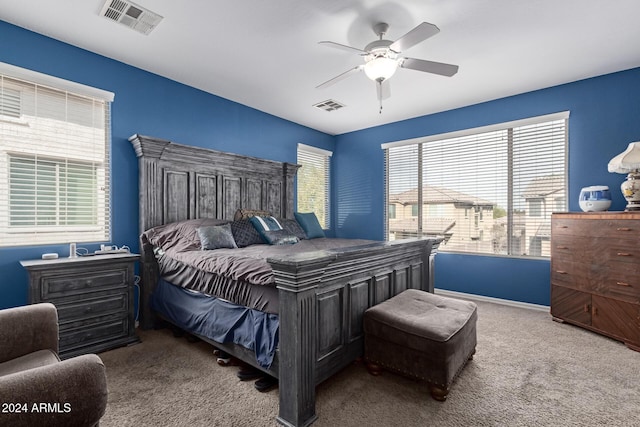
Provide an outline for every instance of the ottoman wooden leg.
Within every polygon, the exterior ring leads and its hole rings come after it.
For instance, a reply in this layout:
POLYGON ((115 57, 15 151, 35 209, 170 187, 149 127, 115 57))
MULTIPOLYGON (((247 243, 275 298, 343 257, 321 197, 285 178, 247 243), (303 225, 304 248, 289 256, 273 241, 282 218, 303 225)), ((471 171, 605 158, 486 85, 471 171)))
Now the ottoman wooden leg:
POLYGON ((429 389, 432 397, 434 400, 442 402, 446 400, 449 390, 433 385, 431 385, 429 389))
POLYGON ((368 371, 371 375, 378 376, 382 374, 383 369, 380 365, 370 362, 366 362, 366 366, 368 371))

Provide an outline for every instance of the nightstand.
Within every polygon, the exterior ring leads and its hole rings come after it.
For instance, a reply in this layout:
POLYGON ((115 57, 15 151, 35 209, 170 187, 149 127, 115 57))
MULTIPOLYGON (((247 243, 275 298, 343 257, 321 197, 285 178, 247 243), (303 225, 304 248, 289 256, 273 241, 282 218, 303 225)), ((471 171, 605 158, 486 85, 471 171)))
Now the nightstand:
POLYGON ((30 260, 20 261, 21 265, 27 269, 29 276, 29 303, 50 302, 57 306, 59 321, 59 355, 64 359, 87 353, 96 353, 117 347, 136 343, 140 341, 135 332, 134 293, 134 266, 140 255, 128 253, 121 253, 73 258, 61 258, 49 260, 30 260))

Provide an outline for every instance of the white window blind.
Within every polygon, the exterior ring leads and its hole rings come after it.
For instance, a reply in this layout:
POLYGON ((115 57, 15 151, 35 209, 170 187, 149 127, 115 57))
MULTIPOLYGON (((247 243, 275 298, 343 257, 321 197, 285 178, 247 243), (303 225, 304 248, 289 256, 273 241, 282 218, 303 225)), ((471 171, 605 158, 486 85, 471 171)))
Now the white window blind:
POLYGON ((302 144, 298 144, 297 153, 297 163, 301 165, 297 173, 297 210, 300 212, 314 212, 323 228, 327 229, 330 225, 330 159, 333 152, 302 144))
MULTIPOLYGON (((60 80, 19 68, 13 75, 0 74, 0 246, 36 245, 75 242, 110 241, 109 181, 110 101, 113 95, 97 89, 87 95, 86 87, 67 81, 58 88, 38 83, 43 82, 57 84, 60 80), (32 82, 15 76, 33 77, 32 82), (78 94, 70 91, 77 86, 78 94), (107 94, 106 100, 101 94, 107 94)), ((0 72, 16 69, 1 63, 0 72)))
POLYGON ((444 236, 441 250, 500 255, 549 257, 551 211, 566 211, 567 172, 567 131, 568 113, 556 114, 445 135, 382 145, 385 150, 386 188, 385 214, 386 234, 389 240, 419 236, 444 236), (394 217, 389 217, 389 212, 394 212, 394 217))

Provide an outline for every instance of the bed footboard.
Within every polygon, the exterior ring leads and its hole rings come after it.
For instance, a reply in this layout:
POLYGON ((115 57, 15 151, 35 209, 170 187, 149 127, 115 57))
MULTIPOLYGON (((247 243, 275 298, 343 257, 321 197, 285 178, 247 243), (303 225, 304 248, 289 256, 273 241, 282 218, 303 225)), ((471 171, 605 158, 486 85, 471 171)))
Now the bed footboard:
POLYGON ((441 239, 419 239, 376 243, 339 252, 325 251, 306 253, 283 259, 269 259, 279 291, 280 323, 279 360, 279 413, 277 421, 284 426, 306 426, 316 421, 315 402, 315 386, 345 367, 363 354, 364 336, 361 317, 366 309, 388 299, 409 288, 434 292, 430 274, 432 258, 441 239))

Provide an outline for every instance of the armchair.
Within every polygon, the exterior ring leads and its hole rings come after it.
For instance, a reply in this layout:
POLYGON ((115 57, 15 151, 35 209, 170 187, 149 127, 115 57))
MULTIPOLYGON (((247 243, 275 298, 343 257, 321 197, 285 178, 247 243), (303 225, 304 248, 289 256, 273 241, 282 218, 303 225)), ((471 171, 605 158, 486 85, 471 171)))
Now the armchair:
POLYGON ((56 307, 48 302, 0 310, 0 425, 17 427, 30 426, 97 426, 106 409, 108 395, 105 368, 100 358, 94 354, 83 355, 61 361, 58 356, 58 319, 56 307))

